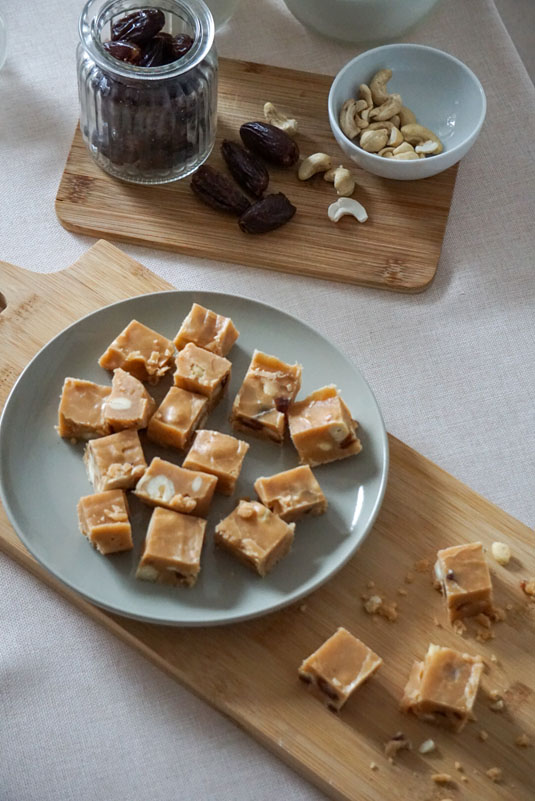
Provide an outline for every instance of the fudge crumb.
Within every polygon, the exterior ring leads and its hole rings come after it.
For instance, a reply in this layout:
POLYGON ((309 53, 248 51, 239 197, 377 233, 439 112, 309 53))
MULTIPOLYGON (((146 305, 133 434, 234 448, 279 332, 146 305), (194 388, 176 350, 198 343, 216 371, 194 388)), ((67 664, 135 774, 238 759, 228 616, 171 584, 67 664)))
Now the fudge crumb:
POLYGON ((373 595, 364 601, 364 608, 367 613, 371 615, 378 615, 384 618, 390 622, 394 622, 398 616, 397 605, 395 602, 387 603, 379 595, 373 595))
POLYGON ((479 613, 475 618, 476 622, 478 623, 485 628, 490 629, 491 625, 491 618, 486 615, 482 613, 479 613))
POLYGON ((498 690, 494 689, 489 691, 489 696, 491 700, 495 701, 501 698, 501 694, 498 690))
POLYGON ((463 621, 458 619, 453 622, 452 626, 454 633, 462 637, 467 632, 467 628, 463 621))
POLYGON ((491 779, 491 781, 496 782, 500 782, 502 778, 503 774, 503 770, 497 767, 492 767, 485 772, 487 777, 491 779))
POLYGON ((505 621, 507 616, 505 610, 500 607, 494 607, 491 614, 491 618, 493 622, 501 622, 505 621))
POLYGON ((405 576, 404 581, 406 582, 405 583, 409 584, 413 583, 414 579, 414 575, 412 573, 408 572, 405 576))
POLYGON ((524 733, 516 737, 515 742, 515 746, 523 748, 529 747, 533 744, 527 734, 524 733))
POLYGON ((378 766, 375 762, 371 762, 369 767, 370 767, 371 770, 374 771, 378 770, 378 766))
POLYGON ((478 733, 478 738, 483 742, 487 741, 489 736, 488 734, 489 733, 484 730, 480 730, 478 733))
POLYGON ((444 784, 451 783, 453 780, 450 774, 444 773, 436 773, 431 776, 432 781, 438 784, 444 784))
POLYGON ((502 712, 505 706, 503 699, 499 699, 494 702, 495 703, 490 704, 489 708, 493 711, 496 712, 502 712))
POLYGON ((464 770, 462 763, 458 761, 455 761, 454 764, 456 770, 460 772, 463 772, 464 770))
POLYGON ((372 580, 371 580, 367 582, 367 588, 371 589, 375 587, 375 582, 372 580))
POLYGON ((299 606, 299 611, 303 612, 303 613, 307 611, 307 604, 304 603, 299 606))
POLYGON ((511 603, 507 603, 505 607, 506 610, 508 611, 512 611, 514 607, 515 606, 511 603))
POLYGON ((397 732, 384 746, 384 752, 386 757, 392 761, 399 751, 404 750, 412 750, 412 745, 402 732, 397 732))
POLYGON ((418 750, 421 754, 425 754, 430 753, 436 749, 436 745, 433 739, 427 739, 420 745, 418 750))
POLYGON ((442 624, 436 616, 433 617, 433 622, 436 627, 441 628, 442 628, 442 624))
POLYGON ((429 560, 424 558, 425 559, 418 560, 414 565, 414 569, 415 571, 420 573, 424 573, 428 571, 430 567, 430 563, 429 560))
POLYGON ((397 593, 401 596, 407 596, 408 594, 408 592, 403 588, 398 588, 397 593))
POLYGON ((373 595, 365 601, 364 606, 365 611, 369 614, 374 614, 378 611, 382 604, 382 600, 378 595, 373 595))
POLYGON ((480 629, 476 635, 475 639, 478 641, 483 643, 493 639, 495 639, 495 633, 487 629, 480 629))
POLYGON ((490 657, 490 661, 495 664, 498 663, 498 659, 495 654, 491 654, 490 657))
POLYGON ((494 559, 497 563, 503 566, 507 565, 511 558, 511 552, 510 548, 506 543, 500 542, 493 542, 491 548, 491 552, 494 559))
POLYGON ((465 783, 469 782, 468 781, 468 777, 464 775, 461 776, 461 781, 465 783))
POLYGON ((524 580, 520 582, 520 586, 524 593, 530 597, 535 597, 535 579, 528 580, 524 580))

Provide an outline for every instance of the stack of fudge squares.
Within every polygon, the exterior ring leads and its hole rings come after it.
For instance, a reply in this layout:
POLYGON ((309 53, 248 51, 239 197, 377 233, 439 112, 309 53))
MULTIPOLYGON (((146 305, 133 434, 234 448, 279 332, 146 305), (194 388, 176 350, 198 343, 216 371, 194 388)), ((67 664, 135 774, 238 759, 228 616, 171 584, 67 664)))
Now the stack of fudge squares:
MULTIPOLYGON (((231 319, 194 303, 173 341, 133 319, 101 355, 98 364, 112 373, 111 387, 69 377, 65 379, 58 414, 58 432, 63 438, 87 440, 83 458, 94 493, 81 498, 78 504, 79 529, 99 552, 106 555, 133 549, 127 490, 153 509, 136 575, 140 579, 174 585, 192 586, 199 576, 207 516, 215 493, 232 496, 250 445, 239 438, 205 427, 208 416, 224 395, 231 376, 232 363, 226 357, 240 335, 231 319), (139 433, 144 428, 148 440, 169 450, 186 452, 181 467, 169 458, 156 457, 147 466, 139 433), (158 407, 144 384, 155 385, 174 368, 173 384, 158 407)), ((361 449, 356 423, 335 386, 322 387, 303 400, 295 401, 301 386, 301 364, 289 365, 274 356, 256 350, 232 407, 230 422, 234 430, 282 444, 288 429, 301 465, 274 475, 258 477, 253 485, 259 500, 240 499, 235 509, 215 527, 214 541, 263 577, 291 550, 296 521, 305 514, 320 515, 327 510, 327 501, 310 467, 358 454, 361 449)))

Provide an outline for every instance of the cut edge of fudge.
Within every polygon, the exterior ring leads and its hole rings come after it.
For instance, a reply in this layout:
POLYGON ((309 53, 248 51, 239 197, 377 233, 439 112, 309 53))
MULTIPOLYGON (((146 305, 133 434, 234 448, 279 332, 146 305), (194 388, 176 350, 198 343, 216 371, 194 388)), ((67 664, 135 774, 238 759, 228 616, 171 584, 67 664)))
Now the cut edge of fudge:
POLYGON ((136 579, 174 586, 192 587, 198 579, 201 569, 201 557, 205 536, 207 521, 202 518, 184 514, 160 507, 155 507, 150 520, 141 556, 136 572, 136 579), (167 547, 167 554, 160 552, 154 542, 161 533, 162 526, 169 526, 176 531, 178 527, 185 528, 191 542, 193 559, 187 564, 186 559, 178 556, 178 545, 181 544, 184 552, 186 548, 185 542, 177 542, 171 533, 171 541, 161 546, 165 551, 167 547))
POLYGON ((227 355, 239 337, 239 333, 230 317, 224 316, 195 302, 184 319, 173 341, 174 345, 179 351, 187 344, 191 342, 204 349, 223 357, 227 355))
POLYGON ((248 443, 231 435, 208 429, 200 429, 195 432, 193 442, 183 462, 183 468, 215 475, 218 480, 216 491, 224 495, 230 496, 234 491, 236 483, 241 473, 244 459, 250 447, 248 443), (237 450, 232 459, 232 469, 225 469, 220 460, 215 464, 213 455, 211 458, 212 464, 203 458, 203 449, 209 453, 209 445, 211 439, 213 449, 214 441, 217 448, 217 440, 221 444, 227 443, 238 443, 237 450))
POLYGON ((460 619, 476 616, 481 613, 489 615, 493 614, 493 604, 492 581, 489 567, 485 557, 482 542, 473 542, 438 550, 434 570, 435 579, 441 590, 447 605, 450 622, 460 619), (473 578, 476 583, 475 587, 470 588, 469 575, 470 570, 476 574, 473 578), (468 558, 467 565, 462 564, 463 556, 468 558), (461 566, 457 563, 461 559, 461 566))
POLYGON ((209 513, 209 509, 217 483, 217 476, 204 472, 190 470, 167 461, 156 456, 152 460, 147 469, 136 485, 134 493, 142 502, 151 507, 158 506, 185 514, 193 514, 198 517, 204 517, 209 513), (177 483, 191 478, 191 492, 180 493, 177 489, 177 483), (206 491, 202 497, 199 493, 206 486, 206 491))
POLYGON ((328 507, 328 502, 320 486, 309 465, 301 465, 269 476, 261 476, 256 479, 253 486, 261 502, 286 522, 294 522, 306 515, 318 516, 325 513, 328 507), (277 481, 284 485, 284 479, 292 479, 295 475, 295 483, 289 487, 286 493, 277 492, 277 481), (301 487, 297 486, 301 478, 301 487))
POLYGON ((154 385, 171 370, 173 362, 174 346, 171 340, 137 320, 133 318, 108 346, 98 360, 98 364, 105 369, 111 371, 118 368, 130 373, 137 379, 154 385), (134 329, 136 333, 133 336, 134 342, 129 346, 126 342, 134 329), (149 353, 150 343, 147 348, 143 347, 152 336, 152 349, 149 353), (143 350, 147 350, 147 354, 143 354, 143 350))
POLYGON ((125 494, 122 490, 109 490, 103 492, 81 497, 78 502, 77 509, 79 527, 81 532, 98 552, 104 555, 127 551, 133 548, 132 532, 128 514, 128 506, 125 494), (109 503, 109 508, 106 503, 101 514, 102 518, 100 522, 92 522, 89 513, 92 506, 97 506, 104 500, 109 503))
POLYGON ((83 458, 88 478, 94 488, 95 492, 103 492, 108 490, 133 488, 145 471, 147 466, 137 429, 124 429, 118 432, 88 442, 85 448, 83 458), (127 459, 124 451, 126 446, 131 449, 135 459, 131 461, 127 459), (110 459, 103 462, 103 457, 100 451, 111 448, 110 459), (119 453, 112 453, 117 442, 125 443, 121 449, 119 445, 119 453), (115 457, 116 461, 109 461, 115 457))
POLYGON ((78 440, 78 439, 87 440, 107 435, 111 432, 111 427, 105 417, 104 405, 112 390, 109 386, 101 385, 88 380, 70 377, 66 377, 63 383, 58 410, 58 422, 56 429, 60 437, 67 439, 78 440), (94 401, 87 410, 85 421, 81 420, 80 404, 76 408, 71 408, 68 403, 68 390, 73 387, 83 388, 89 397, 93 396, 94 401), (90 420, 93 412, 96 420, 90 420), (73 415, 78 412, 78 419, 73 415))

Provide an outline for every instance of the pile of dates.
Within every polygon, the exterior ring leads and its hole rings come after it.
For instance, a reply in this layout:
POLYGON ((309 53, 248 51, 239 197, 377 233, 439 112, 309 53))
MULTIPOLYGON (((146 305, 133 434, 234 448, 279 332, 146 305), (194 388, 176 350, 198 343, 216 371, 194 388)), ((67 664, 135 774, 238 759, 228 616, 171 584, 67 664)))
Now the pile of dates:
POLYGON ((198 197, 213 208, 239 216, 238 225, 246 233, 263 233, 276 229, 290 220, 296 212, 296 208, 282 192, 264 195, 269 183, 269 174, 263 161, 282 167, 292 167, 299 159, 299 148, 292 138, 279 128, 264 122, 248 122, 240 127, 240 136, 243 144, 225 139, 221 146, 221 153, 236 184, 223 173, 207 165, 200 166, 191 180, 191 188, 198 197), (254 197, 252 202, 243 192, 254 197))
POLYGON ((183 57, 193 45, 194 40, 189 35, 182 33, 175 36, 161 31, 165 24, 165 15, 160 9, 150 8, 136 11, 113 22, 111 28, 111 40, 103 43, 103 47, 110 55, 119 60, 136 66, 150 68, 169 64, 183 57))

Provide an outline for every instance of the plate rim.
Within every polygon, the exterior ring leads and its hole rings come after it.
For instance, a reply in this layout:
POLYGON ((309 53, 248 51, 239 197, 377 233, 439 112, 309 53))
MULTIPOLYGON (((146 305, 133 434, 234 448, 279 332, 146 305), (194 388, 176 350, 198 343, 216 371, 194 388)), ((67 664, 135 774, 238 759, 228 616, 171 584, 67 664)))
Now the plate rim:
POLYGON ((324 334, 297 316, 266 302, 238 293, 230 293, 200 289, 172 289, 143 293, 109 303, 91 311, 71 323, 56 334, 42 346, 21 371, 7 396, 0 415, 0 498, 10 524, 24 546, 37 563, 63 585, 91 604, 110 613, 133 620, 165 626, 192 628, 232 625, 268 615, 298 602, 318 589, 333 578, 355 555, 370 534, 383 503, 389 476, 389 449, 388 436, 382 412, 372 388, 359 367, 355 366, 341 349, 324 334), (379 488, 361 538, 343 559, 338 562, 334 570, 305 590, 292 593, 291 601, 285 598, 263 610, 238 614, 222 619, 195 621, 175 621, 131 612, 95 599, 79 588, 71 581, 52 568, 35 553, 12 509, 4 487, 4 461, 1 457, 3 441, 7 438, 5 421, 6 413, 21 382, 34 363, 56 340, 87 319, 114 307, 149 297, 171 295, 211 295, 227 299, 243 301, 260 306, 289 318, 314 334, 335 350, 352 371, 357 373, 365 384, 375 405, 380 423, 380 451, 382 459, 379 488))

